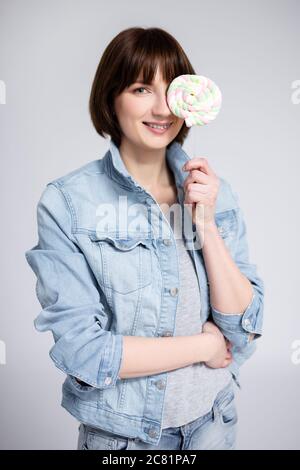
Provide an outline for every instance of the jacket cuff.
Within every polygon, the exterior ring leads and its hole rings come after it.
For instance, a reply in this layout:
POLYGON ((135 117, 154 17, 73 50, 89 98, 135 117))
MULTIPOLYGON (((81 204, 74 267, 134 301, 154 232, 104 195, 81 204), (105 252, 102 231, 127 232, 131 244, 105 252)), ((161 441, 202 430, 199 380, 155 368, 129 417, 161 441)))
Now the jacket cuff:
POLYGON ((109 345, 104 352, 103 359, 100 365, 99 372, 98 380, 99 384, 99 388, 104 389, 108 389, 116 386, 117 380, 122 380, 119 376, 119 371, 120 371, 123 353, 123 335, 117 334, 111 335, 112 342, 109 342, 109 345))
POLYGON ((225 337, 234 345, 241 347, 245 346, 254 339, 259 338, 262 334, 262 324, 260 312, 262 307, 258 293, 254 292, 251 300, 245 311, 240 313, 224 313, 212 307, 211 307, 213 319, 215 323, 221 330, 225 337))

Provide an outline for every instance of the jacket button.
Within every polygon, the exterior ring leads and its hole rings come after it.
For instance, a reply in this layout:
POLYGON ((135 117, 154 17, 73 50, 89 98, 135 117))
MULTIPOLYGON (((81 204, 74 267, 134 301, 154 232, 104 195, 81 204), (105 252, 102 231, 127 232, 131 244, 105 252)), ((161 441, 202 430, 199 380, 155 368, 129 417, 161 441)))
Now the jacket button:
POLYGON ((111 377, 106 377, 105 382, 103 382, 107 385, 109 385, 112 381, 111 377))
POLYGON ((157 380, 159 381, 155 382, 156 387, 161 390, 165 388, 165 382, 162 380, 157 380))
POLYGON ((149 436, 153 438, 157 437, 157 435, 158 435, 156 430, 154 428, 150 428, 148 432, 149 436))
POLYGON ((170 289, 170 293, 172 296, 176 296, 178 293, 178 288, 176 287, 174 287, 170 289))
POLYGON ((167 332, 163 332, 162 335, 162 336, 166 337, 170 337, 174 335, 173 334, 171 331, 165 331, 167 332))
POLYGON ((163 242, 165 246, 170 246, 172 243, 173 242, 169 239, 164 239, 163 242))

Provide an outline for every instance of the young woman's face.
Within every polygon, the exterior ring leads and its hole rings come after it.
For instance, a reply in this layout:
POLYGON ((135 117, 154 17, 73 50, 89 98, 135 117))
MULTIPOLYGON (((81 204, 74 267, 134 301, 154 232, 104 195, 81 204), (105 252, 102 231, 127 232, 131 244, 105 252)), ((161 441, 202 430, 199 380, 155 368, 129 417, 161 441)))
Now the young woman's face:
POLYGON ((173 114, 168 106, 167 99, 167 91, 169 84, 163 81, 159 68, 151 86, 140 83, 141 77, 139 76, 136 83, 132 84, 121 93, 115 100, 115 110, 119 123, 124 135, 122 138, 128 140, 133 144, 155 149, 166 147, 178 134, 184 122, 184 119, 179 118, 173 114), (172 124, 166 129, 153 129, 145 123, 172 124))

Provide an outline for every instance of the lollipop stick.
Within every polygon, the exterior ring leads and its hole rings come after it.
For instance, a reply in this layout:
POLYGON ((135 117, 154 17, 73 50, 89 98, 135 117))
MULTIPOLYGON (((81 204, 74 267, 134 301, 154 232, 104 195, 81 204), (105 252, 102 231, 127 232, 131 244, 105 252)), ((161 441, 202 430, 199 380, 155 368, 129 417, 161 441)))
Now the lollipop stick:
POLYGON ((192 126, 191 128, 192 136, 192 145, 193 143, 192 150, 192 157, 196 157, 197 153, 197 130, 196 126, 192 126))
MULTIPOLYGON (((191 126, 189 130, 189 149, 188 153, 189 159, 191 159, 196 156, 197 143, 196 136, 196 126, 191 126)), ((186 211, 187 209, 189 213, 192 220, 192 218, 193 210, 195 206, 194 202, 193 204, 189 203, 185 208, 186 211)), ((186 177, 189 176, 189 173, 186 173, 186 177)), ((194 237, 194 232, 193 235, 194 237)))

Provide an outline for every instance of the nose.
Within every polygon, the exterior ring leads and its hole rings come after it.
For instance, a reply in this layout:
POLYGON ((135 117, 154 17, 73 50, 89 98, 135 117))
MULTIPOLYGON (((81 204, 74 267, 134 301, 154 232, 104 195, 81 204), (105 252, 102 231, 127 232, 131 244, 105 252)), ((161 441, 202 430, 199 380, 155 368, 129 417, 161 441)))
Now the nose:
POLYGON ((152 109, 153 115, 166 119, 167 119, 173 116, 174 117, 168 105, 166 92, 163 94, 158 94, 155 99, 152 109))

